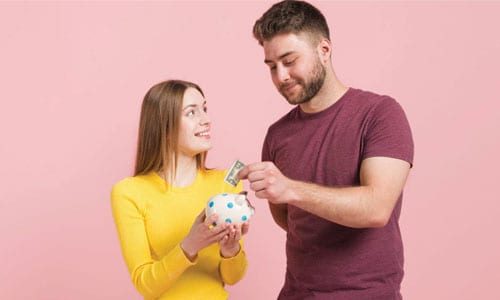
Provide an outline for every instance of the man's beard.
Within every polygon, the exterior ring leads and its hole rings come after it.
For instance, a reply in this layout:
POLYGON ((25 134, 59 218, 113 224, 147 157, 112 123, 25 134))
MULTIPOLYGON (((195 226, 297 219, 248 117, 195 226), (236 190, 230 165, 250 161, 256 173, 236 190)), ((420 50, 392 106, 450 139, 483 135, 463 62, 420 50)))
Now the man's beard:
POLYGON ((324 83, 326 75, 326 71, 324 66, 323 66, 318 59, 311 73, 311 78, 308 83, 302 80, 298 80, 291 84, 298 84, 303 88, 299 95, 292 98, 292 96, 288 97, 285 93, 284 89, 290 85, 290 83, 280 86, 280 92, 290 104, 295 105, 305 103, 311 100, 319 91, 322 87, 324 83))

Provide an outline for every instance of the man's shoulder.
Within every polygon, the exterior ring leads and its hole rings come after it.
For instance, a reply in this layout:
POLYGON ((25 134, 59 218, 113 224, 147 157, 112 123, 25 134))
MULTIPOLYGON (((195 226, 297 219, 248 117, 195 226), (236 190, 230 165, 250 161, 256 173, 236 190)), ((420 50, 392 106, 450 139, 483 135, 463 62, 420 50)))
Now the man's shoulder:
MULTIPOLYGON (((374 111, 392 107, 399 106, 398 102, 390 96, 369 91, 357 88, 350 87, 346 95, 347 98, 343 102, 344 104, 341 109, 349 111, 349 114, 353 114, 368 115, 374 111)), ((294 126, 288 126, 294 123, 298 119, 299 111, 299 106, 296 106, 268 127, 267 137, 271 138, 275 135, 278 135, 289 130, 294 126)))
POLYGON ((388 95, 375 93, 376 92, 367 91, 359 89, 352 89, 352 92, 349 101, 346 101, 347 104, 345 108, 352 117, 359 116, 358 120, 376 119, 384 115, 400 114, 403 110, 400 104, 392 97, 388 95))
POLYGON ((268 134, 279 130, 282 128, 286 128, 289 123, 293 121, 295 115, 297 114, 298 106, 296 106, 293 108, 288 112, 276 121, 270 125, 268 130, 268 134))
POLYGON ((352 92, 351 101, 355 103, 356 105, 360 105, 370 107, 375 107, 379 105, 382 105, 390 103, 396 103, 396 100, 390 96, 382 94, 379 94, 374 92, 355 88, 351 88, 352 92))

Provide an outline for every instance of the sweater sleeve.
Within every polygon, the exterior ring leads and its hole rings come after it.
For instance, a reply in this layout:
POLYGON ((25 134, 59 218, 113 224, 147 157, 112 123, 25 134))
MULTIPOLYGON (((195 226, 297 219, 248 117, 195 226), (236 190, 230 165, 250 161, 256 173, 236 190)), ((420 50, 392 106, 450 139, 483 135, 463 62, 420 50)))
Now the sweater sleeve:
POLYGON ((221 277, 224 283, 231 285, 235 284, 242 279, 246 271, 247 265, 247 260, 245 252, 243 249, 243 243, 240 239, 240 250, 236 256, 229 258, 222 258, 219 268, 221 277))
MULTIPOLYGON (((243 246, 243 239, 240 239, 240 251, 233 257, 227 258, 221 257, 221 261, 219 267, 220 274, 222 279, 224 283, 231 285, 235 284, 242 279, 246 271, 247 265, 247 260, 245 252, 243 246)), ((243 189, 243 185, 241 180, 236 187, 231 188, 231 193, 240 193, 243 189)))
POLYGON ((112 210, 120 241, 122 253, 123 255, 134 285, 139 292, 145 297, 150 298, 157 298, 167 290, 183 273, 186 269, 198 261, 192 262, 187 258, 179 245, 177 245, 157 261, 152 258, 145 226, 143 214, 137 202, 133 201, 125 192, 123 186, 114 185, 111 195, 112 210))

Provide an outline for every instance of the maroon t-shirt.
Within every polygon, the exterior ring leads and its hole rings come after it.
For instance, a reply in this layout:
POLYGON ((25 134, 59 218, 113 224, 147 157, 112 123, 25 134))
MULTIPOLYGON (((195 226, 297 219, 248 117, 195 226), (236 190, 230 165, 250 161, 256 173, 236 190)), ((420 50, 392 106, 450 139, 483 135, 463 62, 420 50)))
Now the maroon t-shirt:
MULTIPOLYGON (((338 101, 323 111, 312 114, 305 113, 297 106, 270 127, 263 146, 262 160, 274 162, 284 175, 292 179, 335 187, 360 185, 360 165, 365 158, 380 156, 401 159, 413 164, 413 141, 408 121, 400 105, 392 98, 357 89, 350 88, 338 101)), ((388 224, 382 228, 357 229, 346 227, 316 216, 292 205, 288 205, 288 230, 286 247, 287 269, 284 286, 278 299, 401 299, 400 286, 403 276, 403 247, 398 223, 402 200, 400 196, 388 224)))

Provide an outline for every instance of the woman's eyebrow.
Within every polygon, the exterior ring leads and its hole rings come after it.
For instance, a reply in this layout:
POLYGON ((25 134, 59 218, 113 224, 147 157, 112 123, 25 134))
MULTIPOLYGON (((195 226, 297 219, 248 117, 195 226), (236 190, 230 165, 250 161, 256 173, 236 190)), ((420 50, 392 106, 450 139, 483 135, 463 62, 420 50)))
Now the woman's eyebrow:
MULTIPOLYGON (((185 110, 188 108, 193 107, 197 107, 197 104, 190 104, 186 106, 182 109, 185 110)), ((202 106, 206 105, 207 101, 205 100, 202 104, 202 106)))

